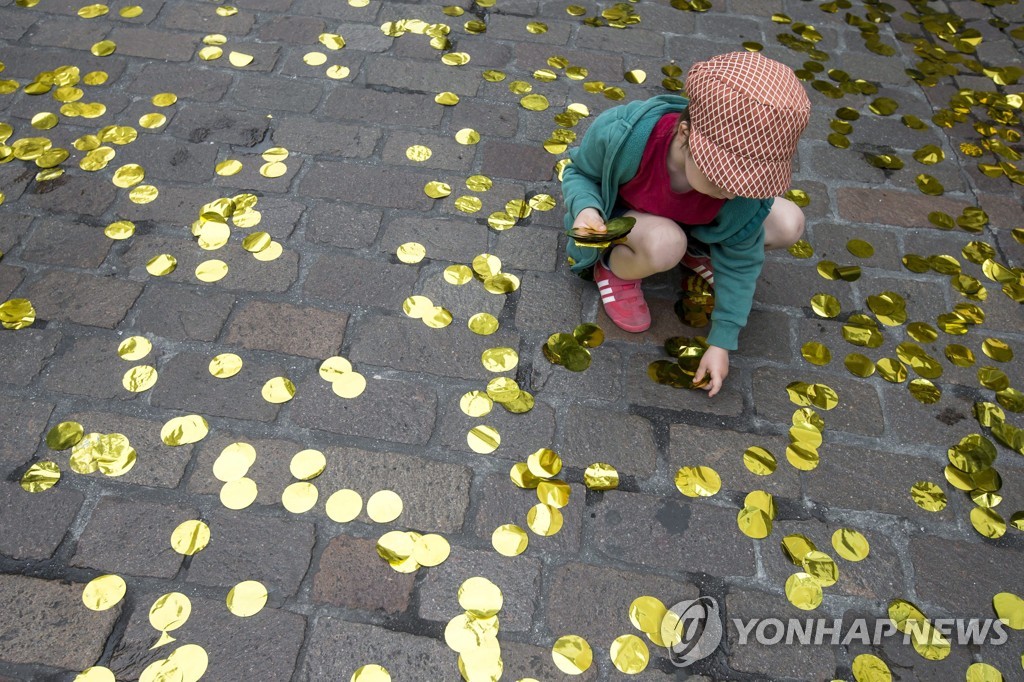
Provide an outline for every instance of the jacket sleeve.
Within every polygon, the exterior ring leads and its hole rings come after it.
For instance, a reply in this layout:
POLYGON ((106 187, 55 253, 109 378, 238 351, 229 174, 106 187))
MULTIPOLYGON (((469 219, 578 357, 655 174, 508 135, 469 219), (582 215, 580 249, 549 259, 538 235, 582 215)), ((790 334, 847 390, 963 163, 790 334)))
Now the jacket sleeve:
POLYGON ((617 125, 617 121, 611 120, 605 115, 615 110, 609 110, 597 118, 584 135, 579 146, 572 149, 569 156, 572 162, 563 169, 562 191, 567 213, 571 218, 565 222, 569 225, 583 209, 589 207, 597 209, 606 219, 601 185, 604 165, 609 143, 609 129, 617 125))
POLYGON ((711 331, 707 338, 708 344, 731 350, 737 350, 739 333, 746 324, 752 305, 755 288, 765 260, 764 243, 765 236, 763 223, 755 229, 743 232, 738 239, 710 245, 710 254, 715 280, 715 306, 711 316, 711 331))

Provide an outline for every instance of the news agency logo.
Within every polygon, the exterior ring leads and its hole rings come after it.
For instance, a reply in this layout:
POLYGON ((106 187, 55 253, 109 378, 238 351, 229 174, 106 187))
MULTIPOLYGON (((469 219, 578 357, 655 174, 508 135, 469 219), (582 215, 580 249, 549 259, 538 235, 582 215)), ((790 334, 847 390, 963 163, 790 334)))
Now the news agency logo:
POLYGON ((720 645, 723 635, 723 627, 718 605, 714 598, 703 596, 693 600, 684 600, 674 605, 669 609, 663 622, 663 630, 675 631, 676 635, 665 640, 668 641, 680 640, 669 647, 669 657, 672 663, 678 667, 686 667, 697 661, 709 657, 720 645))

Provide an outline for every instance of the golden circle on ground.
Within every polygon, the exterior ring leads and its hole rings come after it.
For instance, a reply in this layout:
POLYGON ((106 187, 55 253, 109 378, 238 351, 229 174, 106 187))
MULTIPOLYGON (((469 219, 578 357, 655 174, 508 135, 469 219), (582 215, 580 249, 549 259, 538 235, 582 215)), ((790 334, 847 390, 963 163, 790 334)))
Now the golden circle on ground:
POLYGON ((504 524, 494 530, 491 537, 491 542, 494 549, 500 554, 508 557, 517 556, 525 551, 528 545, 529 539, 528 534, 520 527, 514 524, 504 524))
POLYGON ((418 263, 423 260, 426 255, 426 249, 422 244, 415 242, 407 242, 400 245, 396 251, 397 258, 403 263, 412 264, 418 263))
POLYGON ((565 635, 556 640, 552 648, 552 657, 556 667, 564 673, 571 675, 579 675, 589 670, 593 661, 593 653, 591 647, 585 639, 577 635, 565 635))
POLYGON ((458 589, 458 601, 460 606, 470 615, 477 618, 489 618, 497 614, 503 606, 503 596, 499 587, 487 578, 477 576, 465 580, 458 589))
POLYGON ((225 482, 220 491, 219 496, 221 502, 224 507, 234 510, 240 510, 248 507, 256 500, 258 493, 258 488, 256 483, 251 478, 243 477, 235 479, 225 482))
POLYGON ((460 408, 465 415, 478 418, 485 416, 490 413, 493 407, 493 400, 487 393, 477 390, 473 390, 464 394, 460 400, 460 408))
POLYGON ((495 451, 499 447, 501 440, 499 432, 493 427, 486 425, 479 425, 474 427, 467 432, 467 442, 470 448, 475 452, 479 454, 489 454, 495 451))
POLYGON ((335 492, 329 497, 326 503, 326 512, 329 518, 338 523, 346 523, 351 521, 358 517, 362 509, 362 499, 358 492, 350 489, 343 489, 335 492))
POLYGON ((626 634, 618 637, 611 643, 609 652, 612 662, 616 669, 625 674, 637 674, 645 670, 650 660, 650 652, 645 642, 634 634, 626 634))
POLYGON ((208 545, 211 535, 209 526, 201 520, 188 520, 178 525, 172 533, 171 538, 171 546, 178 553, 187 556, 191 556, 203 550, 208 545))
POLYGON ((84 588, 82 598, 84 605, 92 611, 104 611, 120 603, 127 591, 126 583, 120 576, 110 574, 99 576, 91 580, 84 588))
POLYGON ((191 602, 187 596, 179 592, 171 592, 162 595, 155 600, 149 611, 149 622, 154 629, 165 633, 180 628, 188 619, 191 614, 192 607, 191 602))
POLYGON ((296 390, 294 383, 286 377, 280 376, 269 379, 263 386, 261 390, 261 394, 264 400, 273 404, 281 404, 289 401, 294 397, 296 390))
POLYGON ((675 475, 675 483, 678 490, 683 494, 689 497, 709 497, 718 493, 721 488, 721 479, 718 473, 710 467, 704 466, 682 466, 675 475))
POLYGON ((289 470, 292 476, 301 481, 309 481, 321 475, 326 468, 327 464, 326 458, 321 451, 313 449, 305 449, 296 453, 290 461, 289 470))
POLYGON ((561 528, 563 523, 563 517, 559 509, 550 505, 543 503, 538 503, 532 507, 527 513, 527 524, 531 531, 538 535, 547 537, 557 534, 561 528))
POLYGON ((366 503, 366 513, 375 523, 389 523, 397 519, 401 514, 403 510, 403 503, 401 498, 398 494, 391 490, 380 490, 371 495, 366 503))
POLYGON ((268 594, 266 587, 258 581, 250 580, 240 582, 230 589, 226 597, 226 606, 232 614, 241 617, 250 617, 261 611, 267 602, 268 594))
POLYGON ((318 490, 315 485, 306 481, 300 481, 291 484, 286 487, 282 493, 281 502, 285 509, 292 513, 297 514, 305 513, 314 507, 318 499, 318 490))
POLYGON ((618 472, 612 465, 605 463, 598 462, 588 466, 584 473, 584 482, 587 488, 591 490, 601 491, 610 490, 617 488, 619 484, 619 476, 618 472))
POLYGON ((253 446, 244 442, 236 442, 230 444, 223 449, 213 464, 213 473, 215 478, 223 482, 227 482, 239 479, 245 476, 251 466, 255 463, 257 454, 253 446))
POLYGON ((798 572, 790 575, 785 584, 785 592, 788 600, 795 606, 803 610, 812 610, 818 607, 822 600, 822 588, 817 579, 805 572, 798 572))

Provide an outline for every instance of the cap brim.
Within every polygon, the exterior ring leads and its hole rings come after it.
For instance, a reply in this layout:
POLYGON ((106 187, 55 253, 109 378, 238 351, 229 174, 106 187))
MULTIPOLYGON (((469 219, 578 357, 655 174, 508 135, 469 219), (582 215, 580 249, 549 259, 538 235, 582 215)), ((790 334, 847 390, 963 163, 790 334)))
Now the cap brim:
POLYGON ((711 183, 728 192, 744 198, 762 199, 779 196, 789 188, 792 178, 791 161, 787 160, 779 162, 753 159, 738 156, 721 148, 692 128, 689 138, 689 148, 695 162, 711 183))

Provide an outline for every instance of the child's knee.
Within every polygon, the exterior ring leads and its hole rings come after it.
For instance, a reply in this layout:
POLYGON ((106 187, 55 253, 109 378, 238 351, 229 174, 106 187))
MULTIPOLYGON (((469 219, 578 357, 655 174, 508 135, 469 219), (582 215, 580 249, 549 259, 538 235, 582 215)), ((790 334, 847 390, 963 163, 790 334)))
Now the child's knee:
POLYGON ((789 201, 779 206, 779 212, 772 216, 773 228, 773 248, 788 248, 801 239, 805 231, 805 217, 803 211, 797 206, 789 201))
POLYGON ((665 224, 658 229, 649 246, 648 259, 652 266, 659 272, 670 270, 678 264, 684 256, 687 246, 687 238, 684 232, 674 222, 666 220, 665 224))

